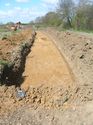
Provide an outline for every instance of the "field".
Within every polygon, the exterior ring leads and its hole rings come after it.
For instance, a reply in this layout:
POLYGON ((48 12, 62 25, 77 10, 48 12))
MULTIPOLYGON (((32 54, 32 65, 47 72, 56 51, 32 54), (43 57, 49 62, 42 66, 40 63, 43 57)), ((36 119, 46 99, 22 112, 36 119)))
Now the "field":
MULTIPOLYGON (((27 29, 16 32, 11 32, 9 31, 8 35, 4 34, 1 38, 0 43, 0 50, 1 56, 0 54, 1 65, 4 64, 4 65, 8 62, 12 62, 13 64, 9 70, 6 76, 3 72, 2 74, 3 83, 0 87, 0 125, 8 125, 12 124, 13 125, 19 124, 26 125, 24 124, 33 125, 40 125, 38 124, 45 125, 92 125, 93 121, 92 119, 93 115, 93 78, 92 80, 93 74, 93 38, 92 34, 84 33, 80 32, 66 31, 58 31, 52 28, 48 28, 41 30, 37 30, 35 34, 31 29, 25 28, 27 29), (17 96, 18 92, 20 89, 25 92, 25 96, 21 98, 17 96), (19 47, 24 48, 19 52, 19 47), (14 52, 18 53, 12 56, 14 52)), ((4 31, 0 33, 2 33, 3 35, 4 31)))

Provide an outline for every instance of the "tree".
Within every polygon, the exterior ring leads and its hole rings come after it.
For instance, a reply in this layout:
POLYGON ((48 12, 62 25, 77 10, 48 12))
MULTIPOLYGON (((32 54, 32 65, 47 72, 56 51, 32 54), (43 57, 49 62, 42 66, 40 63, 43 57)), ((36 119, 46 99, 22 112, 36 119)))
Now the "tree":
POLYGON ((61 23, 62 22, 59 16, 56 12, 49 12, 44 16, 36 18, 35 23, 38 24, 43 24, 47 26, 59 26, 61 23))
POLYGON ((86 5, 88 5, 92 3, 92 1, 88 0, 79 0, 79 2, 78 6, 81 7, 86 7, 86 5))
POLYGON ((63 19, 65 23, 66 21, 66 24, 70 27, 72 27, 72 19, 74 15, 74 9, 75 5, 73 1, 74 0, 59 0, 58 9, 58 11, 62 19, 62 21, 63 19))
POLYGON ((6 25, 13 25, 15 23, 13 22, 7 22, 6 25))
POLYGON ((54 12, 48 12, 43 19, 43 22, 48 25, 56 26, 60 25, 62 21, 61 20, 58 14, 54 12))
POLYGON ((93 29, 93 22, 92 24, 93 20, 93 3, 91 1, 87 0, 79 0, 79 2, 76 13, 75 20, 75 27, 78 29, 84 29, 82 30, 89 29, 87 30, 93 29))
POLYGON ((42 23, 43 23, 43 15, 42 17, 38 17, 35 19, 35 23, 39 24, 42 23))

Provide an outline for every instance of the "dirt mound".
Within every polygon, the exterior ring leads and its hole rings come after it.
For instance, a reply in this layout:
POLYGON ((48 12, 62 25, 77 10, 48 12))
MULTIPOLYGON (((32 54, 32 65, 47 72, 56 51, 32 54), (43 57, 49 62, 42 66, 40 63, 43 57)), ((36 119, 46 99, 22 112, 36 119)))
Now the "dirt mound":
POLYGON ((86 88, 86 86, 82 86, 79 88, 78 88, 74 86, 68 87, 68 88, 64 86, 64 88, 62 85, 54 86, 49 87, 49 86, 42 85, 42 86, 35 87, 31 86, 30 87, 26 94, 26 98, 22 99, 17 99, 15 94, 16 94, 15 88, 14 86, 10 87, 7 88, 3 86, 0 91, 1 92, 0 95, 0 124, 2 125, 6 125, 13 124, 13 125, 20 124, 24 125, 27 124, 36 125, 40 124, 49 125, 51 124, 56 125, 54 124, 61 125, 61 124, 68 125, 80 125, 84 123, 87 123, 88 125, 92 125, 93 119, 92 121, 93 115, 93 93, 93 89, 91 89, 91 86, 88 86, 89 89, 86 88), (3 95, 3 98, 1 98, 2 97, 3 95))
POLYGON ((92 61, 93 55, 93 38, 92 34, 76 32, 67 31, 66 32, 62 31, 60 32, 56 30, 52 29, 51 31, 51 29, 47 29, 47 31, 46 31, 49 36, 50 34, 53 35, 49 37, 51 37, 55 40, 54 41, 59 49, 63 54, 70 66, 73 71, 74 75, 76 76, 77 82, 77 83, 81 85, 88 84, 92 85, 93 81, 93 59, 92 61), (68 35, 68 32, 69 32, 70 35, 68 35))
POLYGON ((3 37, 1 41, 0 39, 0 60, 3 60, 10 61, 11 53, 13 50, 13 49, 22 44, 27 40, 31 39, 31 35, 32 33, 31 32, 33 31, 29 30, 25 30, 21 31, 17 33, 11 33, 14 35, 3 37))

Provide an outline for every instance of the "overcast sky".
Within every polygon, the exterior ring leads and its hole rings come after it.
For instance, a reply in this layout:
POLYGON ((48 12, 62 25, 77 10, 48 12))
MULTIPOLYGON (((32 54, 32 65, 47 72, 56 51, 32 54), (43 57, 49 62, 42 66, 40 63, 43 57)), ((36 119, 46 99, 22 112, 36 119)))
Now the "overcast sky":
POLYGON ((19 21, 24 22, 25 22, 25 23, 30 21, 36 18, 36 17, 41 16, 45 14, 49 11, 53 10, 57 4, 58 0, 0 0, 0 24, 1 22, 4 23, 12 21, 15 22, 19 21))

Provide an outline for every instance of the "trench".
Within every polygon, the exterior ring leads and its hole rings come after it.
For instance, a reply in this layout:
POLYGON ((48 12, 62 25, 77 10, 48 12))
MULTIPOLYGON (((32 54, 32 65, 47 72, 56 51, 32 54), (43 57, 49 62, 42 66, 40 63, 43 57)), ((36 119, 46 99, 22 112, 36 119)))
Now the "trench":
POLYGON ((71 71, 69 67, 68 69, 68 64, 66 62, 64 58, 60 53, 60 52, 55 45, 51 39, 42 32, 38 31, 37 34, 37 36, 33 48, 32 46, 32 51, 27 57, 25 68, 25 70, 23 74, 24 80, 21 86, 22 89, 27 90, 31 86, 48 85, 50 85, 48 86, 55 85, 53 86, 60 84, 69 86, 70 85, 74 83, 74 76, 72 76, 72 72, 71 71))
MULTIPOLYGON (((64 109, 64 105, 65 107, 67 102, 68 105, 66 106, 70 105, 71 100, 72 101, 77 89, 77 88, 72 87, 74 86, 74 79, 72 75, 72 72, 70 68, 68 68, 68 65, 64 59, 64 58, 60 53, 60 52, 51 39, 42 32, 40 31, 38 31, 34 41, 34 43, 31 47, 31 51, 29 51, 28 56, 26 53, 26 57, 24 57, 23 65, 21 65, 23 69, 19 78, 19 84, 13 84, 19 86, 20 86, 21 90, 26 93, 26 94, 25 98, 19 99, 21 98, 16 98, 15 87, 16 86, 8 86, 7 90, 5 86, 4 90, 2 85, 1 90, 0 96, 4 98, 1 98, 1 99, 3 103, 1 103, 1 107, 0 112, 4 114, 3 111, 5 112, 9 112, 14 111, 18 108, 29 105, 29 106, 33 106, 35 108, 39 108, 37 107, 42 106, 48 108, 56 108, 64 109), (9 96, 12 95, 11 97, 9 96), (8 103, 7 101, 8 99, 8 103)), ((12 76, 11 74, 11 80, 12 78, 13 74, 12 76)), ((17 77, 14 77, 14 81, 15 79, 17 77)))
POLYGON ((23 81, 24 80, 22 76, 23 73, 25 69, 26 58, 31 51, 31 49, 33 45, 36 34, 34 31, 31 36, 31 38, 26 41, 22 42, 24 43, 18 46, 13 50, 11 54, 11 58, 9 63, 6 63, 6 65, 1 65, 0 74, 0 81, 2 85, 4 84, 8 86, 15 85, 17 87, 19 87, 23 81))

